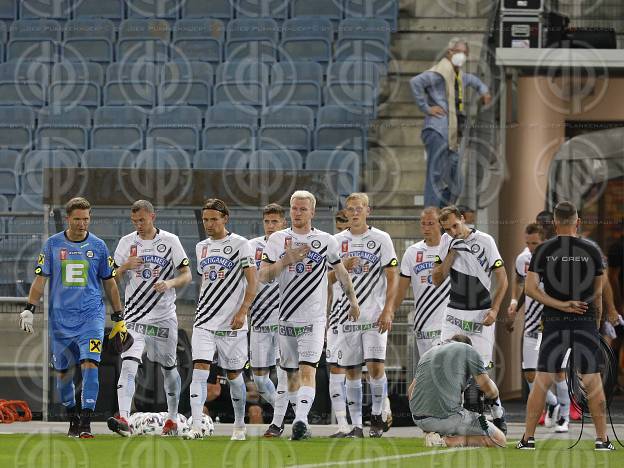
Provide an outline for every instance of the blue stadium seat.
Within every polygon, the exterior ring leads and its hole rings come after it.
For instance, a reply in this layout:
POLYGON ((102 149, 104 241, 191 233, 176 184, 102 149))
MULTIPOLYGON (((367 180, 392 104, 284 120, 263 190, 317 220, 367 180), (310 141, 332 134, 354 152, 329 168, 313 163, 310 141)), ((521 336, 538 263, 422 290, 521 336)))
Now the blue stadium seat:
POLYGON ((17 173, 13 170, 9 169, 0 168, 0 194, 9 195, 14 195, 18 193, 18 177, 17 173))
POLYGON ((251 153, 249 165, 249 169, 254 170, 296 171, 303 169, 303 158, 299 152, 290 150, 259 150, 251 153))
POLYGON ((0 169, 9 169, 13 170, 17 172, 21 172, 22 167, 18 152, 13 150, 5 149, 0 149, 0 169))
POLYGON ((297 150, 307 152, 311 150, 311 134, 314 127, 314 113, 310 108, 303 106, 282 106, 278 107, 270 107, 266 109, 261 118, 262 125, 258 133, 259 149, 280 149, 297 150))
POLYGON ((341 171, 338 180, 338 196, 342 196, 347 195, 356 191, 359 185, 358 177, 360 164, 358 155, 354 152, 339 150, 316 150, 311 152, 307 155, 305 168, 308 170, 333 171, 341 171))
POLYGON ((171 34, 171 27, 166 20, 154 18, 144 19, 131 18, 121 22, 119 32, 119 39, 117 43, 117 61, 139 61, 161 63, 169 60, 169 50, 171 34))
POLYGON ((258 116, 256 111, 252 106, 236 105, 228 103, 223 103, 208 108, 205 120, 205 127, 202 134, 203 146, 204 149, 228 149, 233 148, 247 150, 251 150, 255 149, 255 141, 256 131, 258 124, 258 116))
POLYGON ((289 10, 289 0, 235 0, 234 7, 237 17, 272 18, 278 21, 282 21, 288 18, 289 10))
POLYGON ((181 148, 185 150, 195 152, 199 147, 199 132, 202 126, 202 117, 199 109, 193 106, 173 106, 169 107, 157 107, 153 109, 149 119, 149 123, 146 135, 148 148, 181 148))
POLYGON ((25 61, 11 61, 13 62, 0 63, 0 106, 7 106, 22 105, 38 107, 46 104, 46 93, 50 77, 49 66, 45 63, 25 61))
POLYGON ((274 63, 271 70, 271 83, 268 94, 269 106, 292 105, 303 105, 318 108, 322 102, 321 90, 323 82, 323 67, 317 62, 287 62, 274 63))
POLYGON ((326 18, 330 20, 335 24, 343 18, 343 0, 316 0, 312 1, 308 0, 293 0, 292 7, 292 17, 305 16, 318 16, 326 18))
POLYGON ((250 61, 242 61, 240 62, 225 62, 219 65, 217 69, 216 82, 213 95, 213 103, 218 104, 224 102, 234 103, 257 107, 262 107, 266 106, 269 76, 269 70, 266 64, 250 61))
POLYGON ((225 57, 227 61, 236 61, 251 60, 264 63, 277 61, 277 46, 279 39, 279 27, 276 21, 271 18, 239 18, 229 22, 227 26, 227 39, 225 47, 225 57))
POLYGON ((15 0, 0 0, 0 20, 7 20, 12 21, 17 19, 17 4, 15 0))
POLYGON ((363 112, 370 115, 371 118, 375 118, 377 109, 377 89, 372 83, 364 82, 341 82, 329 82, 324 91, 324 101, 326 105, 335 105, 344 107, 355 112, 363 112))
POLYGON ((249 157, 247 153, 237 150, 230 150, 224 149, 222 150, 203 150, 196 152, 193 158, 193 168, 198 169, 229 170, 246 170, 249 163, 249 157))
POLYGON ((104 82, 104 70, 100 64, 88 62, 80 62, 64 61, 55 64, 52 68, 51 75, 51 82, 79 82, 83 81, 95 83, 100 87, 104 82))
POLYGON ((83 166, 91 168, 130 168, 134 166, 135 162, 135 155, 130 151, 122 149, 89 149, 83 155, 83 166))
POLYGON ((170 20, 174 20, 178 18, 180 14, 181 7, 184 1, 176 0, 126 0, 127 8, 127 14, 129 18, 139 17, 140 18, 157 18, 170 20))
POLYGON ((185 19, 179 20, 175 23, 173 31, 173 44, 174 48, 172 52, 174 56, 182 55, 185 61, 190 60, 209 62, 217 64, 222 61, 223 53, 223 46, 225 39, 225 25, 221 20, 210 18, 204 19, 185 19))
POLYGON ((0 195, 0 212, 8 212, 10 207, 10 205, 9 201, 7 197, 3 195, 0 195))
POLYGON ((357 83, 362 82, 369 83, 378 88, 380 84, 380 77, 379 64, 375 62, 355 60, 357 61, 348 61, 334 62, 329 65, 327 72, 327 81, 329 85, 337 82, 353 82, 357 83))
POLYGON ((85 107, 79 106, 71 107, 50 107, 42 108, 38 114, 38 126, 35 133, 35 147, 39 149, 45 149, 49 150, 60 149, 83 150, 88 149, 88 138, 91 125, 91 118, 89 110, 85 107))
POLYGON ((212 103, 212 85, 214 78, 214 71, 211 64, 204 62, 188 62, 179 61, 166 63, 163 68, 163 74, 159 90, 159 103, 161 106, 180 105, 193 105, 204 109, 212 103))
MULTIPOLYGON (((154 148, 141 151, 136 159, 136 167, 146 169, 166 169, 171 171, 182 170, 190 170, 191 166, 191 159, 190 154, 180 149, 168 148, 154 148)), ((174 177, 177 175, 173 173, 169 176, 174 177)), ((154 183, 159 182, 154 179, 154 183)))
POLYGON ((313 17, 297 17, 288 20, 284 23, 283 28, 282 40, 280 45, 281 61, 291 60, 292 61, 303 61, 307 60, 325 63, 330 62, 332 53, 333 31, 332 23, 327 18, 313 17))
POLYGON ((114 60, 115 27, 112 21, 102 18, 82 18, 69 21, 65 24, 63 47, 62 52, 63 60, 76 61, 89 61, 103 63, 108 63, 114 60))
POLYGON ((216 18, 228 21, 234 17, 234 13, 233 2, 230 0, 186 0, 183 2, 182 17, 184 18, 195 17, 216 18))
POLYGON ((19 17, 22 19, 33 19, 44 18, 61 20, 65 20, 69 19, 72 10, 70 0, 19 0, 19 17))
POLYGON ((75 0, 74 9, 74 17, 77 18, 87 17, 104 18, 118 22, 122 20, 124 16, 124 4, 123 0, 75 0))
MULTIPOLYGON (((8 30, 9 28, 6 22, 2 21, 1 22, 1 17, 0 19, 0 42, 5 43, 8 39, 8 30)), ((0 0, 0 4, 1 2, 3 0, 0 0)), ((1 9, 1 4, 0 7, 1 9)))
POLYGON ((315 134, 315 141, 314 148, 324 150, 333 150, 337 149, 350 150, 357 152, 363 156, 365 163, 367 144, 367 127, 369 123, 368 115, 364 113, 358 113, 340 106, 324 106, 319 109, 315 134))
POLYGON ((62 34, 62 27, 58 21, 49 19, 41 19, 33 20, 30 19, 26 20, 19 20, 12 23, 10 27, 10 40, 7 47, 7 60, 32 60, 50 63, 57 61, 58 55, 58 43, 60 42, 62 34))
POLYGON ((157 97, 157 89, 160 79, 160 65, 150 62, 134 62, 132 63, 112 63, 107 67, 106 78, 106 83, 104 89, 104 105, 136 105, 144 107, 152 107, 156 105, 157 97))
POLYGON ((339 28, 338 40, 335 48, 334 57, 336 61, 347 60, 360 60, 386 63, 389 57, 390 38, 391 28, 389 24, 382 19, 376 18, 348 18, 341 22, 339 28))
POLYGON ((95 110, 94 117, 94 124, 91 136, 92 144, 92 148, 105 149, 115 149, 142 150, 144 147, 144 132, 147 122, 147 115, 140 107, 134 106, 103 106, 95 110))
MULTIPOLYGON (((0 106, 0 148, 12 149, 21 151, 30 149, 32 141, 32 133, 35 127, 35 114, 31 107, 25 106, 14 106, 6 107, 0 106)), ((0 158, 5 158, 4 154, 0 153, 0 158)), ((0 161, 0 169, 5 166, 0 161)))
POLYGON ((160 83, 161 65, 151 62, 131 62, 127 63, 123 62, 110 63, 106 70, 106 82, 119 81, 129 81, 136 80, 149 82, 156 86, 160 83))
POLYGON ((352 17, 379 18, 386 20, 391 26, 392 31, 397 31, 398 9, 398 0, 345 0, 345 15, 347 18, 352 17))
POLYGON ((52 82, 49 89, 49 105, 63 106, 80 105, 90 107, 98 107, 101 103, 101 86, 104 80, 104 73, 102 68, 98 63, 81 62, 83 63, 65 61, 55 64, 52 70, 52 82))
MULTIPOLYGON (((27 193, 14 197, 11 203, 11 211, 16 212, 28 212, 41 211, 43 207, 42 206, 41 192, 37 193, 27 193)), ((22 175, 22 180, 24 177, 22 175)))
MULTIPOLYGON (((66 150, 34 150, 27 153, 23 156, 23 165, 24 167, 23 174, 29 174, 37 171, 41 171, 45 168, 67 168, 80 167, 82 159, 82 152, 79 157, 77 152, 66 150)), ((21 189, 21 193, 37 193, 37 190, 30 190, 22 184, 21 189)))

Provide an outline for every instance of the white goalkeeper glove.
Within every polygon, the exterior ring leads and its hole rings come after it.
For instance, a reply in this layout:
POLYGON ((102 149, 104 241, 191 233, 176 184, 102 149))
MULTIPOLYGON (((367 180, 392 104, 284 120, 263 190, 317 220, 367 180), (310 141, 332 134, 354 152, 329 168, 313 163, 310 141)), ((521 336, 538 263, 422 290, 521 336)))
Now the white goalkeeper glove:
POLYGON ((34 322, 33 311, 35 310, 35 306, 31 304, 27 304, 26 308, 20 315, 20 328, 24 331, 28 333, 34 333, 33 322, 34 322))

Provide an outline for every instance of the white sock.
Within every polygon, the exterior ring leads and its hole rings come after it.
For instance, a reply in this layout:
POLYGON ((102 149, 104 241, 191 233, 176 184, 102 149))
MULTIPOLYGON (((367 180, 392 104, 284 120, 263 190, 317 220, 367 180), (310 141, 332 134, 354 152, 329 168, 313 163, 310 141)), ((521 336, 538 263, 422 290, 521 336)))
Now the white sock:
POLYGON ((565 418, 563 419, 569 420, 570 407, 570 399, 568 391, 568 386, 566 380, 555 383, 556 389, 556 394, 558 402, 560 406, 560 418, 565 418))
POLYGON ((289 400, 288 400, 287 377, 287 372, 277 366, 277 378, 278 382, 274 406, 274 411, 272 423, 278 427, 281 427, 288 407, 289 400))
POLYGON ((372 399, 372 411, 371 411, 373 415, 381 415, 383 401, 386 396, 386 391, 387 379, 385 373, 382 378, 378 379, 369 379, 369 383, 371 391, 372 399))
POLYGON ((298 391, 290 392, 289 390, 288 395, 288 399, 292 407, 294 413, 295 412, 296 414, 297 406, 297 397, 298 391))
POLYGON ((243 376, 240 374, 233 380, 228 379, 230 387, 230 394, 235 416, 234 427, 245 427, 245 422, 244 420, 245 416, 246 394, 246 388, 243 376))
POLYGON ((557 398, 553 393, 551 390, 548 390, 546 394, 546 403, 550 406, 556 406, 557 404, 557 398))
POLYGON ((362 384, 361 379, 353 380, 346 379, 346 394, 349 411, 351 417, 352 425, 362 428, 362 384))
POLYGON ((140 364, 134 360, 126 359, 122 361, 122 366, 118 382, 117 389, 119 413, 120 417, 128 419, 135 390, 135 378, 140 364))
POLYGON ((344 384, 345 386, 345 374, 336 374, 330 373, 329 378, 329 390, 333 409, 339 426, 343 427, 347 426, 345 391, 344 384))
POLYGON ((497 398, 494 404, 491 408, 491 412, 493 419, 502 418, 504 414, 504 412, 500 398, 497 398))
POLYGON ((302 421, 308 424, 308 414, 312 406, 315 396, 315 388, 301 385, 297 394, 297 407, 295 421, 302 421))
POLYGON ((190 387, 190 400, 192 419, 192 423, 193 429, 200 430, 203 416, 203 407, 207 397, 207 382, 210 374, 210 370, 197 369, 193 369, 192 380, 190 387))
POLYGON ((275 406, 276 390, 275 386, 267 374, 264 375, 254 375, 254 381, 257 387, 259 395, 273 407, 275 406))
POLYGON ((172 369, 166 369, 161 367, 164 378, 164 386, 166 394, 168 411, 168 418, 177 423, 178 410, 181 388, 181 378, 176 366, 172 369))

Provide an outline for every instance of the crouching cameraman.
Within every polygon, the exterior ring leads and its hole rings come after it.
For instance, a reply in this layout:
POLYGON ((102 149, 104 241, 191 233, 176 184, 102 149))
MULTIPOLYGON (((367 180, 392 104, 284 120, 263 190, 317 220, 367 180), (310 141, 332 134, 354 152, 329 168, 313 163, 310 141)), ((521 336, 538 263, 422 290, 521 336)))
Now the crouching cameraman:
POLYGON ((480 356, 473 348, 469 337, 462 335, 455 335, 448 342, 427 351, 421 358, 417 367, 414 380, 411 384, 408 391, 411 412, 416 425, 426 433, 425 441, 427 446, 446 446, 450 447, 465 446, 505 447, 506 438, 502 431, 486 420, 482 414, 466 409, 462 406, 463 393, 472 377, 488 400, 497 400, 498 390, 494 382, 489 378, 480 356))

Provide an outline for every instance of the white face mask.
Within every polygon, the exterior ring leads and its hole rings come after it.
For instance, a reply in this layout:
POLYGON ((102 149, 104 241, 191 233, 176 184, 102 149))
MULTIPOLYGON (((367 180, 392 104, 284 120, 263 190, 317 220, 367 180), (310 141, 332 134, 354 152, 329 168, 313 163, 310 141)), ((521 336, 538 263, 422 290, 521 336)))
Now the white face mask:
POLYGON ((451 57, 451 61, 454 66, 460 68, 462 67, 466 60, 466 55, 462 52, 460 52, 455 54, 451 57))

